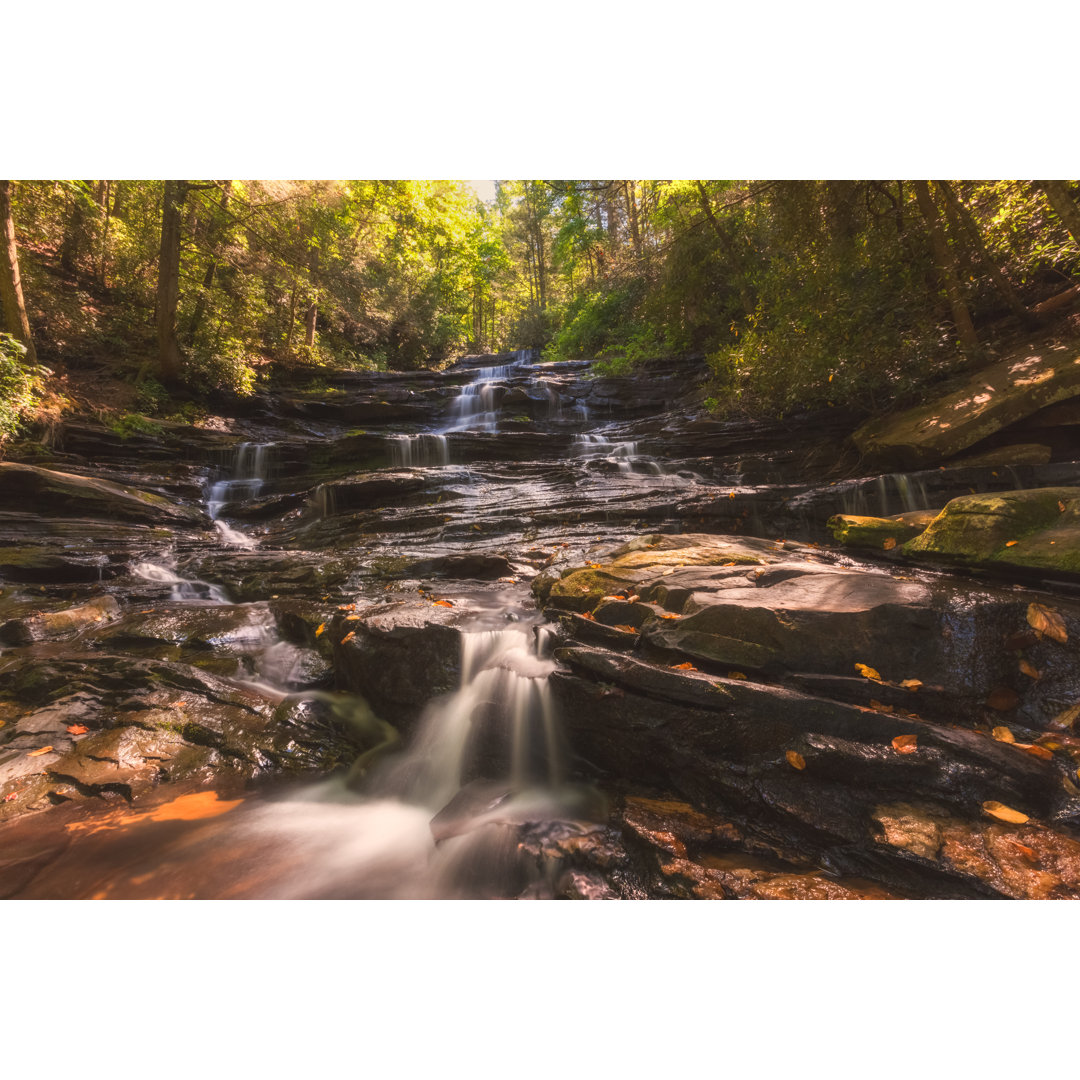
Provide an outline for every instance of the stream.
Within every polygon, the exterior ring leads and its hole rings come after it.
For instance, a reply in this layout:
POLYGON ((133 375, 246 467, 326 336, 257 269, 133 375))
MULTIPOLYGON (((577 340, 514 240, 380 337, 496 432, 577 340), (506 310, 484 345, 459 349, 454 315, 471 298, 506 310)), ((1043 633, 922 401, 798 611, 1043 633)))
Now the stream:
MULTIPOLYGON (((685 374, 662 364, 636 381, 590 377, 586 364, 547 365, 527 352, 464 359, 442 373, 339 373, 329 392, 286 391, 238 409, 223 431, 191 429, 121 440, 90 424, 71 423, 50 457, 25 467, 65 473, 73 492, 5 512, 0 677, 1 895, 22 898, 640 898, 673 896, 968 897, 1017 894, 1005 869, 956 872, 960 848, 976 842, 949 818, 962 799, 1024 801, 1061 828, 1060 865, 1074 858, 1070 799, 1043 800, 1044 762, 945 731, 954 699, 975 702, 1017 611, 1046 588, 895 567, 830 548, 825 521, 835 513, 899 514, 938 508, 955 493, 1077 482, 1077 464, 833 478, 845 418, 812 418, 801 426, 724 424, 696 413, 685 374), (679 623, 711 619, 717 598, 741 603, 749 585, 791 590, 783 610, 810 612, 814 649, 777 662, 762 644, 714 656, 679 623), (941 723, 940 747, 918 774, 878 750, 866 724, 941 723), (594 616, 558 584, 593 570, 603 579, 594 616), (40 629, 51 613, 103 601, 116 602, 62 633, 40 629), (893 666, 868 706, 852 661, 893 666), (934 693, 917 716, 894 685, 913 674, 934 693), (949 630, 938 655, 916 646, 934 618, 949 630), (890 622, 879 631, 857 620, 869 593, 890 622), (933 853, 908 840, 930 820, 943 839, 933 853), (89 486, 98 482, 151 493, 142 500, 89 486)), ((1019 743, 1041 736, 1035 703, 1017 713, 1019 743)), ((1080 688, 1040 660, 1053 702, 1080 688)), ((1073 587, 1052 596, 1073 618, 1073 587)))

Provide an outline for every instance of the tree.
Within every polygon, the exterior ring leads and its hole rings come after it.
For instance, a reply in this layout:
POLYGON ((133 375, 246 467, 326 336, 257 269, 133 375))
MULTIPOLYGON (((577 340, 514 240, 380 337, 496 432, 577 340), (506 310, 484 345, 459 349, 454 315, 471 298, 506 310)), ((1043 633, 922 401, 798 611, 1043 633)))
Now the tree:
POLYGON ((37 359, 24 300, 19 267, 18 254, 11 203, 11 180, 0 180, 0 227, 3 231, 3 236, 0 240, 0 302, 5 326, 26 348, 26 360, 31 365, 36 365, 37 359))
POLYGON ((179 276, 180 270, 182 213, 189 189, 189 181, 166 179, 162 206, 157 295, 157 316, 158 374, 165 383, 179 381, 183 369, 184 357, 176 333, 176 318, 179 299, 179 276))
POLYGON ((1044 192, 1048 200, 1076 243, 1080 248, 1080 210, 1070 195, 1063 181, 1059 180, 1041 180, 1034 183, 1044 192))

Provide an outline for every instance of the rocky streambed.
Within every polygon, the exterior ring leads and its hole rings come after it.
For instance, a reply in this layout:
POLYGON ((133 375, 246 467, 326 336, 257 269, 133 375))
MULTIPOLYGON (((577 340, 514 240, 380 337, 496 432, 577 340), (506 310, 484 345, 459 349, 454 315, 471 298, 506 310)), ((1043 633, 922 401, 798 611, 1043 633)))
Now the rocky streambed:
POLYGON ((1038 461, 1009 465, 919 456, 922 472, 863 475, 850 435, 858 419, 835 411, 769 424, 720 422, 702 413, 687 365, 656 363, 635 379, 590 378, 587 365, 546 365, 526 353, 464 359, 443 373, 334 375, 317 391, 290 390, 236 404, 208 428, 169 426, 123 438, 87 418, 66 424, 50 447, 27 448, 0 468, 0 897, 1054 898, 1080 896, 1080 764, 1077 571, 1063 557, 1080 479, 1063 422, 1038 461), (968 498, 1006 518, 974 534, 968 498))

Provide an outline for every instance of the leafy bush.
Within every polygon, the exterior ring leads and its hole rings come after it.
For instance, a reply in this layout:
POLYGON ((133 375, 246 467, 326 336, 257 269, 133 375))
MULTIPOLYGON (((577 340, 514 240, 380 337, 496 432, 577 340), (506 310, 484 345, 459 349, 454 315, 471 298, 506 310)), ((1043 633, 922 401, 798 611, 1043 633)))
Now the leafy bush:
POLYGON ((27 350, 21 342, 9 334, 0 333, 0 445, 17 432, 23 420, 39 401, 41 375, 48 374, 47 369, 41 367, 31 368, 22 363, 27 350))
POLYGON ((194 389, 204 392, 219 390, 229 390, 241 396, 249 396, 254 392, 256 373, 244 343, 235 339, 224 339, 212 349, 197 345, 190 350, 186 371, 187 380, 194 389))
POLYGON ((142 380, 136 387, 135 403, 142 413, 154 415, 167 406, 170 400, 170 395, 163 385, 154 377, 150 376, 142 380))
POLYGON ((162 433, 162 428, 144 415, 133 413, 127 413, 110 422, 107 427, 125 441, 135 434, 145 434, 158 435, 162 433))

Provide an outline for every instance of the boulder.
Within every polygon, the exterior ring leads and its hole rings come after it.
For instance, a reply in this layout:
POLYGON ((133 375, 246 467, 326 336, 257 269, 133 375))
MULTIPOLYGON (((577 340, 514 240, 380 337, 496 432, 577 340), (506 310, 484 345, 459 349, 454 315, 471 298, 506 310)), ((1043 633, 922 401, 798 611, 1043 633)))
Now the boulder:
POLYGON ((897 518, 882 518, 852 515, 836 515, 827 521, 827 526, 832 532, 836 543, 846 546, 868 548, 880 550, 891 550, 923 532, 923 525, 906 522, 897 518))
POLYGON ((1038 347, 1020 350, 1004 360, 974 374, 958 388, 926 404, 869 421, 853 433, 853 441, 868 465, 892 469, 910 469, 937 463, 957 455, 986 438, 1047 406, 1080 395, 1080 350, 1075 344, 1045 343, 1038 347))
POLYGON ((118 618, 120 609, 117 601, 114 597, 108 595, 95 598, 80 606, 52 612, 43 612, 0 624, 0 643, 19 646, 23 646, 42 639, 60 636, 118 618))

